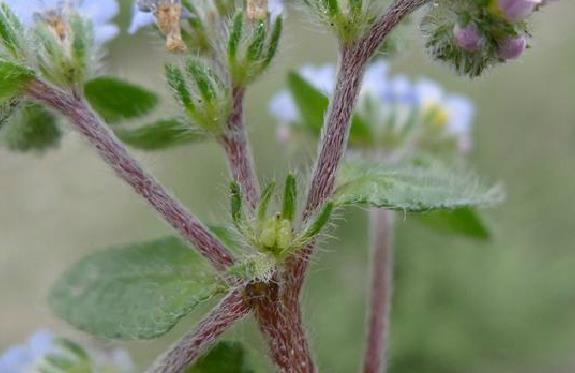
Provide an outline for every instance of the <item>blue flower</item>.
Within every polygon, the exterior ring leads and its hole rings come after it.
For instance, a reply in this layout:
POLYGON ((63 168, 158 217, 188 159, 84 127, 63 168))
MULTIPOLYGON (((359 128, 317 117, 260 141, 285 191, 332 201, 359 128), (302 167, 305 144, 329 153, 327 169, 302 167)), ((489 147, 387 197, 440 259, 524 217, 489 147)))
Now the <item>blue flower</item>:
POLYGON ((28 341, 26 345, 15 346, 8 349, 0 358, 0 372, 5 373, 22 373, 30 370, 34 367, 41 363, 46 356, 56 351, 57 349, 54 344, 53 334, 47 330, 40 330, 33 335, 28 341))
POLYGON ((55 357, 73 364, 71 370, 76 371, 88 371, 118 373, 131 373, 135 371, 134 365, 130 357, 124 350, 116 349, 108 352, 98 351, 90 351, 90 354, 85 357, 78 356, 77 350, 68 348, 71 342, 63 343, 62 339, 55 337, 49 330, 39 330, 28 340, 26 344, 12 347, 5 351, 3 355, 0 355, 0 373, 50 372, 60 372, 61 370, 51 364, 48 357, 55 357))
POLYGON ((468 152, 471 147, 471 131, 472 123, 475 113, 475 108, 472 102, 468 99, 460 95, 446 94, 438 84, 432 80, 428 79, 421 79, 415 87, 417 94, 417 99, 423 116, 428 121, 425 124, 444 130, 445 135, 450 136, 456 139, 458 149, 462 152, 468 152))
POLYGON ((19 18, 26 27, 33 27, 39 17, 56 15, 65 17, 66 12, 74 11, 84 18, 92 22, 94 33, 94 40, 97 45, 103 44, 111 40, 118 34, 119 30, 117 26, 112 23, 113 18, 119 13, 119 6, 116 0, 14 0, 0 0, 7 4, 10 8, 19 18))
POLYGON ((147 27, 155 24, 155 18, 151 9, 146 9, 146 11, 143 11, 136 1, 133 8, 133 14, 130 26, 129 25, 128 32, 132 34, 136 33, 139 29, 147 27))
MULTIPOLYGON (((390 76, 388 65, 383 61, 378 61, 367 67, 365 74, 356 110, 372 127, 372 136, 392 136, 390 137, 403 136, 409 128, 410 143, 418 143, 424 139, 417 136, 433 136, 437 139, 454 139, 459 151, 465 153, 471 149, 471 126, 475 110, 473 105, 466 97, 446 93, 437 83, 429 79, 421 79, 415 84, 405 75, 390 76)), ((290 92, 285 90, 275 95, 270 103, 269 111, 278 121, 278 138, 283 142, 290 140, 295 126, 300 124, 301 114, 290 92)), ((332 95, 335 88, 335 67, 331 65, 316 66, 306 65, 300 69, 299 73, 306 81, 327 96, 332 95)), ((375 145, 382 142, 377 139, 370 139, 375 145)))

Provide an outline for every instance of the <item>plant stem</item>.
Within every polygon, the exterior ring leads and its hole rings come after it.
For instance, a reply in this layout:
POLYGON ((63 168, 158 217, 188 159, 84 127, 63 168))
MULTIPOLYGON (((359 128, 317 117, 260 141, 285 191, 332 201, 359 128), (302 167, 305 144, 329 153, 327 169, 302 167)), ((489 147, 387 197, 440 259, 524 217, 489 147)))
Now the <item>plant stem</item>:
POLYGON ((394 214, 391 210, 373 209, 370 213, 371 239, 371 253, 369 262, 371 263, 371 275, 368 298, 367 329, 367 340, 363 373, 381 373, 387 371, 387 358, 391 304, 393 285, 393 248, 394 226, 394 214))
POLYGON ((343 45, 341 51, 339 60, 336 87, 325 122, 323 135, 320 143, 318 156, 311 181, 304 213, 304 219, 309 218, 313 213, 331 194, 334 188, 335 178, 339 165, 346 150, 352 114, 359 92, 366 64, 386 37, 403 19, 429 0, 396 0, 382 17, 378 19, 362 38, 357 42, 343 45))
POLYGON ((31 98, 46 104, 66 116, 75 127, 94 147, 103 160, 114 170, 119 177, 125 181, 140 195, 149 202, 162 217, 188 241, 194 245, 201 254, 209 260, 216 269, 223 271, 233 263, 234 259, 230 252, 199 221, 152 176, 143 170, 139 163, 130 155, 125 147, 109 129, 93 112, 81 98, 76 98, 60 90, 47 85, 43 82, 36 80, 27 88, 27 93, 31 98))
MULTIPOLYGON (((361 80, 368 61, 388 34, 408 15, 430 0, 395 0, 385 14, 381 16, 359 41, 350 45, 344 45, 340 56, 335 93, 330 103, 330 107, 325 121, 323 134, 319 147, 319 153, 309 188, 306 207, 303 216, 304 220, 308 220, 333 192, 337 171, 347 147, 347 140, 349 133, 352 113, 359 93, 361 80)), ((309 257, 313 254, 315 245, 310 244, 295 257, 291 259, 288 265, 294 287, 300 289, 303 283, 309 257)))
POLYGON ((185 336, 170 349, 157 363, 150 373, 182 373, 224 332, 238 321, 245 317, 249 313, 250 309, 243 296, 243 289, 236 289, 226 296, 198 325, 195 330, 185 336))
POLYGON ((228 120, 228 125, 225 134, 221 137, 220 142, 225 150, 227 157, 230 170, 233 178, 240 184, 244 196, 250 209, 255 209, 259 196, 259 187, 257 178, 254 169, 254 162, 248 142, 245 128, 243 120, 243 109, 245 93, 245 89, 241 87, 234 87, 232 90, 232 111, 228 120))
MULTIPOLYGON (((309 219, 333 192, 337 171, 347 147, 347 141, 349 134, 352 113, 358 96, 364 71, 367 63, 390 32, 406 17, 431 0, 395 0, 385 14, 381 16, 357 43, 343 45, 340 54, 335 92, 330 104, 323 128, 318 155, 309 187, 306 206, 303 215, 304 221, 309 219)), ((309 259, 314 252, 315 242, 311 242, 295 256, 287 259, 285 271, 285 287, 290 289, 290 299, 295 299, 299 309, 299 298, 304 281, 309 259)), ((307 343, 304 336, 303 342, 307 349, 307 343)), ((301 316, 297 319, 301 325, 301 316)))
POLYGON ((247 292, 250 296, 253 309, 261 331, 268 343, 272 359, 279 373, 313 373, 317 372, 305 334, 302 321, 298 296, 294 298, 289 295, 290 289, 284 286, 285 282, 281 281, 274 281, 265 284, 261 283, 248 285, 247 292))

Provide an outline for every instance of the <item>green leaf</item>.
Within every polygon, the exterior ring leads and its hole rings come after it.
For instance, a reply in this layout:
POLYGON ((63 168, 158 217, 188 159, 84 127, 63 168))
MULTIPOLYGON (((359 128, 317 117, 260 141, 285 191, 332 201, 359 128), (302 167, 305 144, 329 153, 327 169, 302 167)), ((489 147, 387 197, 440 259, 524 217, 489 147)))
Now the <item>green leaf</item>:
POLYGON ((259 223, 262 223, 265 219, 268 212, 268 208, 274 193, 276 185, 275 180, 266 185, 261 194, 260 201, 257 210, 257 218, 259 223))
MULTIPOLYGON (((301 125, 314 136, 320 136, 324 121, 324 114, 328 111, 329 99, 324 93, 315 87, 299 74, 294 72, 288 73, 288 87, 293 98, 298 107, 303 121, 301 125)), ((369 142, 371 135, 371 131, 367 122, 362 119, 358 114, 353 114, 350 132, 350 142, 369 142)))
POLYGON ((176 119, 163 119, 136 129, 116 129, 116 134, 123 142, 132 147, 144 150, 160 150, 175 146, 191 144, 206 141, 209 137, 206 133, 200 130, 191 128, 184 123, 176 119))
POLYGON ((248 47, 246 56, 248 61, 258 61, 261 57, 265 40, 267 28, 265 22, 262 20, 258 20, 253 31, 251 42, 248 47))
POLYGON ((452 171, 436 166, 431 167, 413 166, 387 166, 379 164, 358 162, 344 165, 338 176, 337 187, 333 199, 336 205, 359 205, 408 211, 449 210, 478 206, 490 206, 501 202, 503 198, 502 190, 498 187, 487 187, 481 183, 477 177, 467 172, 452 171))
POLYGON ((230 196, 231 214, 234 224, 239 225, 243 222, 243 200, 241 188, 239 184, 235 181, 230 182, 230 196))
POLYGON ((324 205, 313 221, 304 231, 302 236, 304 240, 310 239, 320 233, 323 228, 329 221, 331 217, 334 208, 334 204, 330 202, 324 205))
POLYGON ((470 208, 461 208, 451 211, 436 211, 424 214, 418 214, 416 217, 417 221, 441 233, 453 234, 479 240, 488 240, 491 234, 478 212, 470 208))
POLYGON ((3 48, 13 57, 17 58, 21 57, 22 53, 24 38, 24 29, 18 17, 12 12, 7 4, 3 2, 0 5, 0 42, 3 48))
POLYGON ((86 83, 84 89, 85 96, 97 113, 106 121, 112 123, 127 119, 137 118, 145 115, 151 112, 157 105, 159 100, 157 95, 153 92, 149 90, 114 77, 104 76, 93 79, 86 83))
POLYGON ((113 339, 149 339, 161 336, 170 330, 180 319, 192 311, 197 305, 224 290, 203 259, 178 238, 167 238, 132 244, 99 252, 85 258, 68 270, 57 282, 50 294, 50 305, 56 314, 74 326, 98 337, 113 339))
POLYGON ((0 104, 20 94, 32 80, 34 77, 34 72, 26 67, 22 65, 0 58, 0 104))
POLYGON ((285 183, 284 192, 283 206, 282 211, 282 218, 291 221, 294 219, 297 207, 297 184, 294 175, 289 174, 286 179, 285 183))
POLYGON ((10 150, 23 152, 28 151, 44 151, 59 145, 62 134, 57 118, 49 111, 37 104, 26 104, 21 107, 19 111, 9 118, 6 127, 2 132, 2 140, 10 150))
POLYGON ((244 21, 244 15, 242 11, 236 13, 233 19, 232 26, 230 32, 228 44, 228 57, 230 61, 234 62, 236 58, 237 50, 242 38, 244 21))
POLYGON ((221 341, 206 354, 199 359, 194 366, 188 369, 185 373, 254 373, 255 371, 247 367, 246 360, 246 351, 242 344, 238 342, 221 341))
POLYGON ((314 135, 319 136, 323 123, 324 114, 327 110, 329 103, 329 99, 320 91, 310 84, 310 83, 297 73, 292 72, 288 74, 288 87, 299 109, 303 121, 302 125, 314 135))

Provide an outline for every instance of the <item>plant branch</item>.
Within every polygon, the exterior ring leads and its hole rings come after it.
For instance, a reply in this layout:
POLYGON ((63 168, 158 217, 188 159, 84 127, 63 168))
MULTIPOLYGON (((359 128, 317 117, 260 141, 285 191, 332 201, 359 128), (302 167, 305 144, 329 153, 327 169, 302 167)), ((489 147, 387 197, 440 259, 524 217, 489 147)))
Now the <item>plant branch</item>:
POLYGON ((367 330, 367 339, 363 373, 381 373, 387 371, 387 357, 392 293, 393 271, 393 247, 394 225, 394 213, 388 210, 380 209, 372 209, 370 213, 371 237, 371 253, 370 257, 371 269, 371 277, 368 295, 367 330))
POLYGON ((313 373, 317 371, 306 337, 302 321, 298 295, 293 297, 287 282, 281 280, 279 281, 272 281, 268 283, 259 283, 247 285, 246 292, 250 298, 250 303, 255 312, 259 327, 268 344, 273 362, 280 373, 313 373))
POLYGON ((304 215, 304 219, 309 218, 313 213, 329 196, 333 190, 337 171, 342 158, 346 150, 352 113, 358 97, 365 66, 389 33, 408 15, 430 0, 395 0, 385 14, 378 19, 358 42, 343 45, 341 51, 339 60, 336 87, 326 118, 318 156, 311 181, 304 215))
POLYGON ((27 88, 27 93, 31 98, 46 104, 66 116, 74 126, 94 147, 102 158, 116 173, 119 177, 125 181, 140 195, 149 202, 162 217, 188 241, 194 245, 200 253, 210 261, 215 268, 222 271, 234 263, 234 259, 230 252, 199 221, 152 176, 146 172, 134 158, 130 155, 125 147, 109 129, 106 125, 102 123, 94 113, 81 98, 74 97, 41 81, 36 80, 27 88))
POLYGON ((243 295, 243 289, 236 289, 229 294, 200 322, 195 330, 185 336, 170 349, 157 363, 150 373, 182 373, 223 333, 238 321, 245 317, 249 313, 250 308, 245 301, 243 295))
POLYGON ((225 134, 220 138, 220 142, 225 150, 227 157, 229 166, 232 176, 240 185, 248 205, 251 209, 255 209, 259 198, 259 187, 257 178, 254 169, 254 164, 253 159, 248 142, 243 119, 243 110, 245 94, 245 88, 235 86, 232 90, 232 111, 228 119, 228 124, 225 134))

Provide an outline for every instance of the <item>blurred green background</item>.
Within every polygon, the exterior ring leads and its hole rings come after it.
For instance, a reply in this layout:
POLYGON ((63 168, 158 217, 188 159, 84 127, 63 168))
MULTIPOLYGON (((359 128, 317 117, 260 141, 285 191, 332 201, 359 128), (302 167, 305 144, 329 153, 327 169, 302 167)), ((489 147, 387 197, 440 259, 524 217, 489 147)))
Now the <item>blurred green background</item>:
MULTIPOLYGON (((519 61, 503 66, 474 81, 455 77, 444 67, 430 61, 423 55, 420 36, 412 30, 408 49, 393 62, 393 72, 406 72, 415 78, 422 75, 434 77, 450 90, 467 93, 478 105, 473 163, 481 174, 505 184, 509 199, 502 207, 484 212, 494 233, 493 241, 484 243, 437 235, 407 219, 398 219, 395 304, 393 311, 391 372, 575 372, 575 201, 575 28, 573 22, 575 3, 563 0, 548 7, 535 18, 533 48, 519 61)), ((115 177, 75 133, 65 136, 61 149, 43 154, 16 154, 0 148, 0 349, 22 341, 36 329, 45 326, 78 338, 86 338, 52 317, 45 300, 50 286, 65 268, 91 251, 124 242, 161 236, 171 232, 146 205, 115 177)), ((366 221, 363 210, 343 212, 333 239, 325 240, 311 270, 303 300, 310 337, 322 372, 343 373, 357 371, 362 353, 367 259, 366 221)), ((313 149, 296 159, 281 151, 275 139, 275 126, 266 109, 270 95, 283 86, 286 72, 306 62, 332 61, 335 56, 335 41, 306 20, 302 13, 291 13, 280 56, 274 68, 249 91, 247 118, 261 178, 285 175, 287 168, 311 164, 313 149)), ((212 143, 156 153, 137 153, 137 157, 205 221, 213 224, 227 217, 226 166, 220 150, 212 143)), ((162 75, 163 47, 153 33, 143 32, 132 38, 125 34, 111 45, 103 65, 113 73, 155 89, 166 89, 162 75)), ((167 336, 158 341, 127 343, 142 367, 193 324, 202 313, 201 309, 167 336)), ((230 332, 228 338, 249 340, 249 355, 267 372, 267 361, 257 358, 265 350, 249 319, 230 332)), ((163 109, 167 113, 177 110, 167 97, 163 109)), ((121 23, 128 23, 129 4, 125 3, 121 23)))

